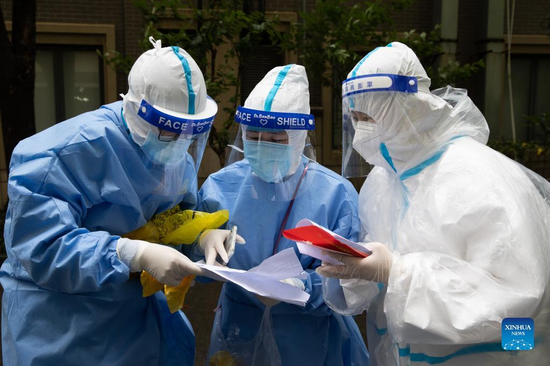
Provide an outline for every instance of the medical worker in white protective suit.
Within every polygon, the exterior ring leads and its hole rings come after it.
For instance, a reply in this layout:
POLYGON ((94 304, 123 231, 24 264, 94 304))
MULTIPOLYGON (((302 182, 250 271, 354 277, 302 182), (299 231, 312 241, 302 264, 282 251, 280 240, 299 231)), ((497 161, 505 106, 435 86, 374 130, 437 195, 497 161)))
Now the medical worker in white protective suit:
MULTIPOLYGON (((346 314, 360 313, 368 308, 368 341, 372 365, 550 365, 549 305, 548 300, 550 229, 550 184, 536 174, 486 146, 489 130, 484 117, 468 97, 465 90, 448 87, 429 92, 430 80, 413 51, 402 43, 394 42, 373 51, 357 64, 343 84, 344 130, 344 175, 353 175, 360 162, 352 156, 351 145, 366 161, 374 166, 360 192, 359 211, 371 255, 366 260, 335 255, 344 265, 324 265, 316 270, 328 279, 325 283, 325 296, 330 306, 346 314), (507 351, 501 346, 501 322, 506 318, 534 318, 535 336, 533 350, 507 351)), ((533 346, 524 342, 520 348, 527 349, 533 346)))
POLYGON ((144 299, 139 278, 129 273, 145 270, 162 283, 177 286, 186 275, 202 273, 199 267, 179 251, 159 244, 120 237, 142 226, 155 215, 180 204, 187 208, 194 208, 197 202, 196 175, 217 109, 216 103, 207 96, 204 78, 197 64, 186 51, 178 47, 161 47, 160 41, 151 40, 155 47, 139 57, 129 74, 129 90, 124 99, 65 121, 20 142, 13 152, 8 183, 9 202, 4 233, 8 257, 0 269, 0 282, 4 290, 2 302, 2 348, 4 365, 194 365, 195 337, 190 323, 182 312, 170 313, 165 296, 160 292, 144 299))

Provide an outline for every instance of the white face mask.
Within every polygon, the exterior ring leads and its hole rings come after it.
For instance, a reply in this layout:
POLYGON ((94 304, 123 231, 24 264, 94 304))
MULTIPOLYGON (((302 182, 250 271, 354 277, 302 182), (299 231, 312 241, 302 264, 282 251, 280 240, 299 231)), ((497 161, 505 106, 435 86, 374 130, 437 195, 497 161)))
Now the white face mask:
POLYGON ((372 157, 378 152, 381 141, 382 132, 380 131, 380 127, 374 120, 369 118, 367 121, 358 121, 356 124, 356 128, 353 140, 353 147, 368 163, 374 164, 372 157))

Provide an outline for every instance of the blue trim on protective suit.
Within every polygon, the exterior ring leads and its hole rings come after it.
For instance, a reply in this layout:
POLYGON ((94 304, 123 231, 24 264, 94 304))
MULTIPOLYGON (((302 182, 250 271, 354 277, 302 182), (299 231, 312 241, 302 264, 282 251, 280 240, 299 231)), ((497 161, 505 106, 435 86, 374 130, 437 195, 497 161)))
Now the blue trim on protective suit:
MULTIPOLYGON (((439 159, 447 149, 451 142, 455 140, 464 136, 465 135, 459 135, 461 136, 456 136, 450 139, 448 143, 444 145, 441 149, 432 156, 416 166, 406 171, 400 175, 400 180, 402 181, 420 173, 422 170, 438 161, 439 159)), ((385 143, 380 143, 380 149, 381 153, 384 158, 395 172, 399 174, 396 169, 385 143)))
POLYGON ((367 55, 363 57, 353 70, 352 69, 351 77, 355 77, 359 69, 369 56, 381 47, 376 47, 374 50, 370 51, 367 55))
POLYGON ((271 111, 273 100, 289 70, 295 65, 293 64, 289 64, 291 65, 286 65, 279 73, 274 84, 267 97, 264 106, 265 111, 271 111))
POLYGON ((401 174, 398 173, 388 150, 384 142, 380 144, 380 150, 383 157, 387 162, 393 170, 398 175, 402 185, 403 189, 404 208, 402 218, 408 210, 410 203, 408 197, 408 190, 402 181, 418 174, 427 167, 433 164, 439 160, 443 154, 447 149, 451 142, 465 135, 460 135, 454 137, 450 139, 448 143, 444 145, 441 149, 432 156, 416 166, 408 170, 401 174))
POLYGON ((406 171, 402 174, 400 178, 402 181, 420 173, 422 170, 438 161, 439 159, 447 149, 450 143, 455 140, 459 138, 464 137, 464 135, 460 135, 454 137, 450 139, 448 143, 441 148, 438 152, 418 165, 406 171))
POLYGON ((380 150, 382 155, 387 162, 389 164, 393 171, 397 173, 397 171, 394 165, 393 161, 385 144, 386 143, 381 143, 380 146, 380 150))
MULTIPOLYGON (((351 77, 355 77, 358 71, 361 66, 371 54, 381 47, 378 47, 376 48, 370 52, 365 56, 363 58, 356 66, 352 71, 351 73, 351 77)), ((351 99, 350 104, 351 109, 355 108, 355 104, 353 99, 351 99)))
POLYGON ((400 357, 410 357, 410 362, 422 362, 430 364, 440 364, 448 361, 456 357, 471 354, 491 352, 505 352, 501 347, 500 343, 493 343, 491 344, 479 344, 467 347, 464 348, 445 356, 430 356, 423 353, 411 353, 410 347, 402 348, 398 348, 400 357))
POLYGON ((439 160, 444 152, 446 151, 447 147, 446 145, 444 148, 439 151, 434 155, 415 167, 408 170, 403 173, 400 178, 402 181, 411 177, 418 174, 427 167, 433 164, 439 160))
POLYGON ((175 46, 171 46, 174 52, 181 62, 183 67, 189 94, 188 109, 188 114, 195 114, 195 100, 196 94, 193 88, 192 81, 192 76, 191 69, 187 60, 183 56, 179 54, 179 47, 175 46))

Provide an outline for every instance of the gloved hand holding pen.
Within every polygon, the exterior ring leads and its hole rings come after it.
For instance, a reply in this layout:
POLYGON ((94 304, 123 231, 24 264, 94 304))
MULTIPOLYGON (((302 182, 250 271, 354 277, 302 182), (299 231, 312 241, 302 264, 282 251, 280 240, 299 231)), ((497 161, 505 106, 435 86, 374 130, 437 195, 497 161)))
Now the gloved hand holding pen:
MULTIPOLYGON (((217 255, 219 255, 225 266, 231 258, 225 247, 225 242, 231 232, 230 230, 216 229, 206 231, 200 236, 198 244, 199 248, 204 255, 206 264, 211 265, 215 264, 217 255)), ((240 235, 236 234, 236 243, 241 244, 246 244, 245 240, 240 235)))

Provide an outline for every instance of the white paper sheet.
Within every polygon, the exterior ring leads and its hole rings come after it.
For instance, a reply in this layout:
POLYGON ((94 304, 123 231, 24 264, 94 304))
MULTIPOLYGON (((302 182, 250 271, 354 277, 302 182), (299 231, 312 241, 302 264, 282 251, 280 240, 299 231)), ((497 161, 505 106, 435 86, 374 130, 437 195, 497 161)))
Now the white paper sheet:
MULTIPOLYGON (((333 265, 342 265, 342 263, 333 258, 323 254, 323 250, 324 251, 332 252, 344 255, 349 255, 349 254, 322 248, 314 246, 310 243, 304 242, 297 242, 297 246, 300 253, 307 255, 333 265)), ((321 226, 310 220, 306 219, 302 219, 297 223, 296 227, 311 226, 315 226, 320 228, 329 234, 340 242, 346 244, 356 250, 370 255, 372 252, 362 245, 358 243, 349 240, 321 226)))
POLYGON ((343 253, 334 251, 317 247, 309 243, 303 242, 296 242, 299 252, 317 259, 321 260, 326 263, 333 265, 342 265, 343 263, 327 255, 323 254, 323 251, 333 252, 339 254, 345 254, 343 253))
POLYGON ((204 276, 220 281, 234 283, 242 287, 248 291, 258 295, 301 306, 305 306, 311 295, 291 285, 279 281, 289 278, 299 278, 303 279, 307 278, 307 273, 303 271, 302 266, 293 249, 289 248, 280 252, 265 260, 258 266, 246 271, 211 265, 206 265, 203 261, 195 263, 206 272, 204 276))

